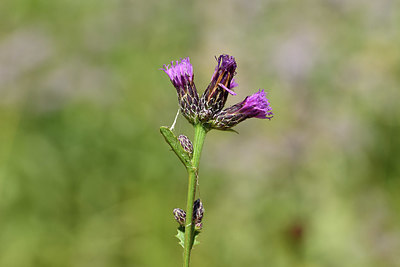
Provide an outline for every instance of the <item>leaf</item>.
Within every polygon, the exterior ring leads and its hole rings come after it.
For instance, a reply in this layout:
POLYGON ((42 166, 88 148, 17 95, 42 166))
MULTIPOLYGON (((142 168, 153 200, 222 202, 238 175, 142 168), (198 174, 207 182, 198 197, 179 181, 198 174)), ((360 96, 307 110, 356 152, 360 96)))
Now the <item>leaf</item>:
POLYGON ((179 243, 184 249, 184 238, 185 240, 184 233, 185 233, 184 230, 186 230, 182 227, 178 227, 177 232, 178 232, 176 236, 179 240, 180 241, 179 243))
POLYGON ((161 128, 160 126, 160 131, 164 138, 166 142, 167 142, 178 157, 185 166, 187 168, 192 168, 191 158, 188 152, 185 151, 177 137, 175 135, 168 127, 162 126, 161 128))
POLYGON ((200 244, 200 243, 197 239, 197 237, 200 233, 200 231, 195 230, 194 232, 194 236, 193 245, 191 246, 194 246, 198 244, 200 244))
MULTIPOLYGON (((185 228, 183 226, 179 226, 177 230, 177 234, 176 236, 179 240, 180 241, 179 243, 184 249, 185 232, 185 228)), ((192 244, 192 247, 200 243, 197 239, 197 237, 200 233, 200 231, 196 230, 194 230, 194 236, 192 244)))

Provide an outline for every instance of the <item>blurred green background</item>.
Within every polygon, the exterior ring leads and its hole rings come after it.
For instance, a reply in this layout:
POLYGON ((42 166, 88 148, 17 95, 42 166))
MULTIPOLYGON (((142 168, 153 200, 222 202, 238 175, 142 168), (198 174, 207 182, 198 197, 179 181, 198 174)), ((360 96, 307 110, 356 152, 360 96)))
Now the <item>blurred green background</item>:
MULTIPOLYGON (((178 106, 176 93, 167 76, 159 68, 170 61, 189 56, 194 67, 197 88, 201 93, 208 84, 215 67, 215 56, 226 52, 237 58, 237 96, 229 98, 228 105, 233 104, 262 87, 267 91, 275 116, 273 120, 248 120, 235 128, 240 134, 213 131, 208 134, 201 161, 200 193, 206 209, 201 244, 193 249, 192 266, 234 267, 239 266, 363 266, 400 266, 400 30, 400 1, 290 0, 179 1, 81 0, 0 0, 0 266, 5 267, 182 266, 182 250, 175 237, 177 224, 172 217, 172 209, 186 206, 186 171, 159 134, 159 126, 172 124, 178 106)), ((193 136, 192 127, 180 117, 175 133, 193 136)))

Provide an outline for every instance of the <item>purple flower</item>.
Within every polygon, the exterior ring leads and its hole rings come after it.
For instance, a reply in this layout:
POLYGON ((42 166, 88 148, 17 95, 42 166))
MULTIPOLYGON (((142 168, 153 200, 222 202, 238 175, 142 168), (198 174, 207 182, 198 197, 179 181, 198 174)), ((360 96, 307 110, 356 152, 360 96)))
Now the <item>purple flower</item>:
POLYGON ((197 123, 197 119, 199 111, 199 97, 194 83, 194 79, 193 68, 188 57, 175 62, 171 61, 171 67, 168 65, 164 65, 162 69, 169 77, 172 83, 177 91, 180 108, 183 114, 189 122, 193 124, 197 123))
POLYGON ((217 65, 209 85, 202 96, 200 100, 201 107, 200 114, 200 120, 203 122, 207 122, 211 118, 217 113, 222 110, 226 102, 227 98, 229 94, 236 95, 232 89, 238 85, 233 78, 234 77, 237 65, 234 57, 224 54, 218 57, 217 61, 217 65))
POLYGON ((212 123, 212 128, 223 130, 229 129, 244 120, 250 118, 271 119, 273 116, 272 109, 264 91, 265 90, 259 90, 259 91, 250 96, 246 97, 243 101, 225 109, 217 114, 216 114, 212 123))

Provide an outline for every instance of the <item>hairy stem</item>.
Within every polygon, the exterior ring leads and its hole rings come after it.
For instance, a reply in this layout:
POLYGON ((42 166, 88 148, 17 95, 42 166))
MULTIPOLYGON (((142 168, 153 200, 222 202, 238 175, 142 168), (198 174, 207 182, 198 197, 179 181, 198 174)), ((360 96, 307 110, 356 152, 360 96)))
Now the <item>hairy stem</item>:
POLYGON ((194 200, 196 192, 197 178, 201 153, 207 131, 200 123, 195 126, 195 133, 193 147, 192 168, 188 168, 189 179, 188 184, 187 206, 186 211, 185 239, 184 242, 184 266, 189 267, 190 257, 193 241, 194 226, 192 222, 193 218, 193 208, 194 200))

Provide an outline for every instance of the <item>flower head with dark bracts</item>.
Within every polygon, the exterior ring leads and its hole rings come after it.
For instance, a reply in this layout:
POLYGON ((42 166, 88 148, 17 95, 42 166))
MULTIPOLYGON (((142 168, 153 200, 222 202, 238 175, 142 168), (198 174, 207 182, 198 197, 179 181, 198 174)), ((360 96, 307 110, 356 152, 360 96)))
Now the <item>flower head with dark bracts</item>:
POLYGON ((171 61, 171 66, 165 64, 162 69, 169 77, 172 83, 177 90, 178 98, 179 103, 181 112, 189 122, 193 124, 197 123, 199 110, 199 97, 194 83, 194 79, 193 68, 188 57, 175 62, 171 61))
POLYGON ((200 99, 200 120, 203 122, 207 122, 211 118, 218 112, 221 111, 225 104, 229 94, 236 95, 236 94, 232 89, 238 85, 233 78, 234 77, 237 65, 234 57, 224 54, 216 58, 217 62, 217 66, 216 67, 210 83, 200 99))
POLYGON ((264 90, 259 90, 259 92, 245 98, 243 101, 225 109, 217 114, 214 118, 212 128, 223 130, 228 129, 236 125, 242 121, 248 118, 253 118, 268 119, 270 120, 273 116, 272 109, 265 94, 264 90))
POLYGON ((171 68, 164 65, 163 69, 170 78, 177 91, 181 111, 186 118, 193 124, 201 123, 207 130, 213 129, 224 130, 228 130, 244 120, 250 118, 271 119, 273 116, 272 109, 266 97, 264 90, 260 90, 252 95, 245 98, 243 101, 236 104, 223 110, 229 94, 236 95, 233 89, 237 84, 233 77, 236 73, 236 69, 237 65, 234 57, 222 53, 217 59, 217 64, 210 83, 203 94, 200 100, 193 81, 193 68, 190 63, 189 58, 185 58, 175 64, 171 61, 171 68))

